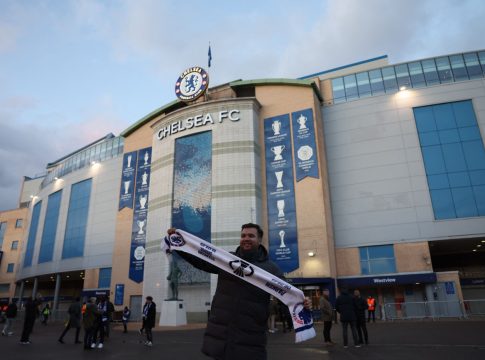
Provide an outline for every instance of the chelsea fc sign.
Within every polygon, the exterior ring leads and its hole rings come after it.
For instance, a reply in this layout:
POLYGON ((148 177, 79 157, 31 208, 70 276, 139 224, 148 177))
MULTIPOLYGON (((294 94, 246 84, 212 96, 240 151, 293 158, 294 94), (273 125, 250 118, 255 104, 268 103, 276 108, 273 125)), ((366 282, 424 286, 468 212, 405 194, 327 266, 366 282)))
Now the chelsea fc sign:
POLYGON ((177 97, 181 100, 187 102, 195 100, 204 94, 208 87, 209 83, 209 79, 208 75, 206 71, 200 67, 192 67, 185 70, 179 77, 176 83, 175 88, 175 92, 177 97))

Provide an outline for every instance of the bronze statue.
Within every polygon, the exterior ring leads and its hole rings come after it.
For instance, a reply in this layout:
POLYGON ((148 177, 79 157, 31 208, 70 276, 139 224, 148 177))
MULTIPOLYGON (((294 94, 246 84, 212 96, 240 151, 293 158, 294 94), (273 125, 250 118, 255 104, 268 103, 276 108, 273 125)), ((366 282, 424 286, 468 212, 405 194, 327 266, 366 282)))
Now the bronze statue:
POLYGON ((172 252, 171 254, 170 269, 169 275, 167 276, 167 280, 169 281, 172 294, 172 296, 168 299, 166 299, 172 301, 175 300, 179 300, 178 297, 178 285, 179 279, 182 274, 182 273, 177 263, 177 256, 176 254, 172 252))

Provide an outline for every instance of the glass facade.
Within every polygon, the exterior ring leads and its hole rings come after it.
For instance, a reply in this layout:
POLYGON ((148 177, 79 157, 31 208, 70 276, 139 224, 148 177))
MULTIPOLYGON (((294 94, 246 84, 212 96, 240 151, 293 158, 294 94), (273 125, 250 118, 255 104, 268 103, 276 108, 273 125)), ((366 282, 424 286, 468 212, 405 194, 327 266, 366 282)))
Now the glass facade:
POLYGON ((110 288, 112 269, 111 267, 109 268, 102 268, 99 270, 98 287, 99 288, 110 288))
POLYGON ((458 218, 481 216, 485 216, 485 151, 482 138, 478 127, 472 102, 468 100, 464 101, 420 107, 413 109, 423 157, 435 220, 458 218))
POLYGON ((384 245, 380 246, 375 246, 363 247, 359 248, 360 256, 361 271, 362 275, 380 274, 391 273, 395 273, 396 269, 393 245, 384 245))
POLYGON ((32 265, 32 261, 35 244, 40 213, 42 201, 39 201, 34 205, 29 232, 23 266, 27 267, 32 265))
POLYGON ((333 102, 338 103, 345 102, 353 99, 393 92, 406 88, 416 88, 444 83, 460 81, 471 79, 481 78, 485 76, 485 51, 446 56, 390 66, 332 79, 333 102))
POLYGON ((88 216, 91 190, 92 183, 92 179, 88 179, 72 185, 68 210, 62 255, 62 259, 84 256, 84 247, 88 216))
POLYGON ((42 236, 39 255, 38 263, 52 261, 55 242, 57 227, 59 216, 59 211, 61 202, 62 194, 62 190, 61 190, 49 195, 42 236))
POLYGON ((3 243, 6 229, 7 225, 7 222, 0 222, 0 250, 2 247, 3 243))

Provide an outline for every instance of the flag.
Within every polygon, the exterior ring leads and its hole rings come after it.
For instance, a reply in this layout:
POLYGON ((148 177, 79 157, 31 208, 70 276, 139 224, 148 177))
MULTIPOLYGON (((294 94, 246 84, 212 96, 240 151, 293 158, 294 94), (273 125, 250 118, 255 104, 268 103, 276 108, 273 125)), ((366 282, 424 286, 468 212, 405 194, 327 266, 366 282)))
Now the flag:
POLYGON ((210 69, 211 65, 212 56, 211 53, 211 48, 209 43, 208 56, 208 66, 210 69))

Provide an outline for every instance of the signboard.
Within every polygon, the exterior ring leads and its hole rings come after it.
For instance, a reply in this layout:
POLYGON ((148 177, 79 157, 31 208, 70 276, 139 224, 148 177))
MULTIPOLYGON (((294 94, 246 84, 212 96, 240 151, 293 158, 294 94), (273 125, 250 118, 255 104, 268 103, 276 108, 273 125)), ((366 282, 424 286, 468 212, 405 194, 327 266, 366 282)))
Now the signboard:
POLYGON ((185 70, 179 77, 176 82, 175 89, 175 93, 178 98, 183 101, 186 102, 194 101, 205 93, 208 88, 209 84, 209 79, 208 74, 205 70, 200 67, 192 67, 185 70))
POLYGON ((297 182, 307 177, 319 178, 318 170, 317 151, 315 139, 314 123, 313 118, 313 112, 310 108, 292 113, 293 141, 294 145, 295 173, 297 182))
POLYGON ((123 159, 123 163, 121 181, 119 201, 119 210, 120 210, 126 207, 133 208, 134 190, 134 185, 136 169, 137 157, 137 151, 124 154, 123 159))

